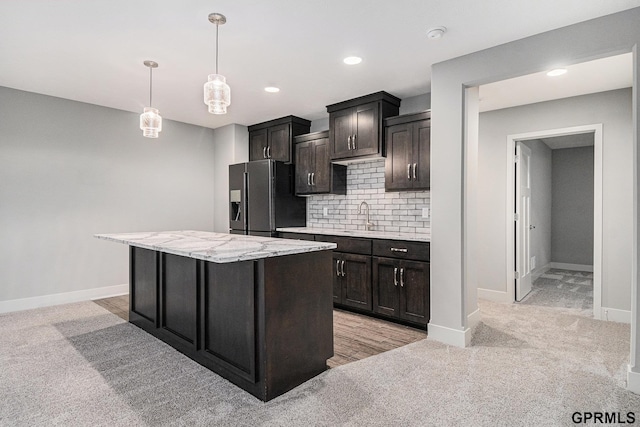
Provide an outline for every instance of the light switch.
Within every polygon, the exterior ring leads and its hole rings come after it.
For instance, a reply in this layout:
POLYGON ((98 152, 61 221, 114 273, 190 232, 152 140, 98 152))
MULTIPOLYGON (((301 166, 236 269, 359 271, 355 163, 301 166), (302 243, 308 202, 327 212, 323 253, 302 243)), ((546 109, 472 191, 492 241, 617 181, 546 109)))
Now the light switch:
POLYGON ((422 208, 422 218, 428 219, 429 218, 430 214, 429 208, 422 208))
POLYGON ((323 207, 323 217, 327 217, 328 215, 328 207, 323 207))

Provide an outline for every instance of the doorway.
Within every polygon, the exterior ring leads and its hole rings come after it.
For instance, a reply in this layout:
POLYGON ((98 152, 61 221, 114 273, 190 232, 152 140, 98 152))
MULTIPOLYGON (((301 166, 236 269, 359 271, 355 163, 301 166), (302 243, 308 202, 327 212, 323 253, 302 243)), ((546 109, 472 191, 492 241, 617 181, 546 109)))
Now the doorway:
MULTIPOLYGON (((507 136, 507 159, 508 163, 507 196, 508 205, 507 228, 507 248, 514 248, 508 252, 507 275, 512 277, 513 286, 508 287, 510 301, 524 301, 535 287, 535 279, 546 273, 545 268, 557 268, 541 279, 557 280, 560 287, 570 283, 585 283, 591 273, 570 273, 570 271, 589 270, 581 264, 555 263, 549 258, 550 262, 543 265, 531 254, 531 232, 537 225, 531 221, 531 162, 530 151, 526 144, 536 140, 577 141, 580 135, 591 135, 593 139, 593 233, 593 317, 599 320, 601 315, 602 255, 602 123, 568 128, 547 130, 507 136)), ((584 291, 579 286, 574 289, 584 291)))

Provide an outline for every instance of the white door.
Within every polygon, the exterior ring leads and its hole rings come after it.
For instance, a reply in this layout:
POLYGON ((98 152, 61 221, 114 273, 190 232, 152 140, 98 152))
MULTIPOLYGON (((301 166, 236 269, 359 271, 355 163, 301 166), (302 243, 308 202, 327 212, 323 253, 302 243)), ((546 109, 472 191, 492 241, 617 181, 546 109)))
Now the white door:
POLYGON ((531 278, 531 270, 530 237, 531 221, 530 217, 531 207, 531 179, 530 172, 531 150, 520 142, 516 142, 516 160, 515 164, 516 188, 516 211, 514 215, 516 232, 516 271, 515 275, 516 295, 516 300, 521 301, 530 292, 532 287, 531 278))

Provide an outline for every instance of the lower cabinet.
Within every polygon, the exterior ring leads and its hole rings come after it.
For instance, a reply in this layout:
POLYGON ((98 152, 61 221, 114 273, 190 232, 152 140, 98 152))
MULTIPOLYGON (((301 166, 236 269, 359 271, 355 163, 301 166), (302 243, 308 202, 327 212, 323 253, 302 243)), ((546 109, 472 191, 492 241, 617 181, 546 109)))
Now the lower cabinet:
POLYGON ((279 238, 306 239, 336 243, 338 247, 333 251, 333 305, 342 309, 353 309, 358 312, 423 328, 427 325, 430 319, 430 242, 406 241, 352 237, 280 232, 279 238))
POLYGON ((426 325, 429 320, 429 262, 411 261, 381 257, 372 257, 373 261, 373 311, 378 314, 411 322, 426 325))
POLYGON ((371 257, 366 255, 352 254, 333 252, 333 266, 334 270, 333 283, 333 294, 334 304, 338 304, 370 311, 372 307, 371 276, 371 257))

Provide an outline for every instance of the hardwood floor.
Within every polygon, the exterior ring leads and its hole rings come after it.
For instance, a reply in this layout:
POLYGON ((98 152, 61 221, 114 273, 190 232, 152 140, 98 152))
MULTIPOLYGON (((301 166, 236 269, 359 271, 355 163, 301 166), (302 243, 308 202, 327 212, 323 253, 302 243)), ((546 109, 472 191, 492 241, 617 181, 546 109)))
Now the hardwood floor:
MULTIPOLYGON (((327 361, 327 365, 331 368, 359 360, 424 339, 428 336, 425 331, 341 310, 334 309, 334 356, 327 361)), ((94 300, 95 303, 124 319, 128 322, 129 299, 128 294, 116 297, 94 300)))

